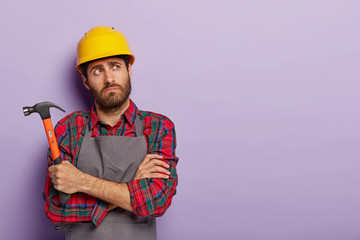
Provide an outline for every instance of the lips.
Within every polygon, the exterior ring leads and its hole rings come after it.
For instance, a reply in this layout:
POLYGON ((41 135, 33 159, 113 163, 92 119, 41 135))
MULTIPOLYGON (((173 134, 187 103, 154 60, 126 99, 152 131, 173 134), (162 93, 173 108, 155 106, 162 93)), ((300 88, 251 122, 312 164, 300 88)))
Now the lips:
POLYGON ((119 90, 121 89, 117 87, 111 87, 106 89, 105 88, 104 92, 112 91, 119 90))
POLYGON ((100 92, 102 93, 106 93, 107 92, 121 90, 121 87, 119 86, 110 86, 105 88, 100 92))

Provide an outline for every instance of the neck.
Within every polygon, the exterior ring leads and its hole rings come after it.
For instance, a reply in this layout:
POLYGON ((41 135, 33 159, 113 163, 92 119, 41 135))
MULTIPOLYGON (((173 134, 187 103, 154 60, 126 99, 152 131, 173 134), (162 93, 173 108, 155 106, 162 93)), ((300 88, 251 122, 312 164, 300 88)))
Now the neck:
POLYGON ((128 98, 125 103, 121 106, 117 108, 109 109, 103 109, 95 102, 96 111, 97 117, 98 117, 100 121, 111 126, 114 126, 120 119, 122 114, 126 111, 130 104, 130 100, 128 98))

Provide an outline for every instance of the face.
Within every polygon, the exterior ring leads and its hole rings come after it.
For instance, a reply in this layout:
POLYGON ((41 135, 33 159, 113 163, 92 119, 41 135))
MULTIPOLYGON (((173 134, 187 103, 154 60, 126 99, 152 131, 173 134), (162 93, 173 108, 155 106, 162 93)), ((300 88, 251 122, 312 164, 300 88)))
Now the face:
POLYGON ((132 73, 130 64, 127 70, 124 60, 119 58, 107 58, 96 61, 89 64, 87 70, 87 79, 83 76, 83 81, 85 86, 90 90, 93 97, 97 106, 98 107, 105 111, 113 110, 121 107, 128 99, 131 92, 131 85, 130 81, 132 73))

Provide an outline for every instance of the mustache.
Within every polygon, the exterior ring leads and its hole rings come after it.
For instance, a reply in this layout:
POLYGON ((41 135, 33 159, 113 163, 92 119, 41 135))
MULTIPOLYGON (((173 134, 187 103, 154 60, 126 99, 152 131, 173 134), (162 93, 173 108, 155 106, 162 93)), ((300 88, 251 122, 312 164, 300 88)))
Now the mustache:
POLYGON ((113 84, 109 84, 100 91, 100 95, 101 94, 108 89, 114 87, 116 87, 122 90, 122 86, 118 84, 112 83, 113 84))

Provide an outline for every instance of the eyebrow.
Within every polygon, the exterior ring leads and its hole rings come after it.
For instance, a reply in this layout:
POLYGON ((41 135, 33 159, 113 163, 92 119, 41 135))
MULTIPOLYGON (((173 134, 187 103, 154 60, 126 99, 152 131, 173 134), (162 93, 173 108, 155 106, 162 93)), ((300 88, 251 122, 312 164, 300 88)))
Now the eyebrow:
POLYGON ((90 70, 91 73, 95 68, 99 68, 102 67, 102 64, 100 64, 93 66, 90 70))
POLYGON ((111 65, 109 66, 117 64, 121 65, 123 64, 119 61, 120 62, 114 61, 112 62, 108 62, 108 65, 111 65))
MULTIPOLYGON (((108 62, 107 65, 111 66, 117 64, 121 65, 123 64, 119 61, 120 62, 114 61, 110 62, 108 62)), ((99 68, 103 67, 103 64, 100 64, 93 66, 90 70, 91 73, 95 68, 99 68)))

